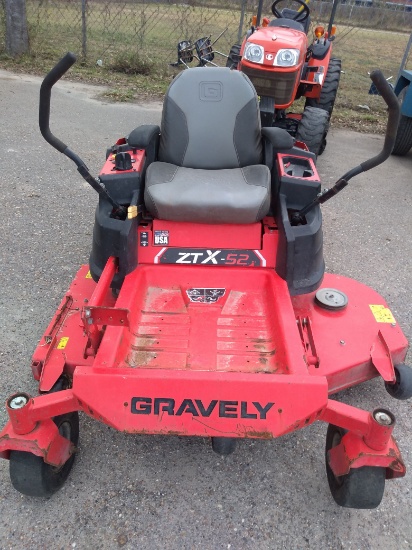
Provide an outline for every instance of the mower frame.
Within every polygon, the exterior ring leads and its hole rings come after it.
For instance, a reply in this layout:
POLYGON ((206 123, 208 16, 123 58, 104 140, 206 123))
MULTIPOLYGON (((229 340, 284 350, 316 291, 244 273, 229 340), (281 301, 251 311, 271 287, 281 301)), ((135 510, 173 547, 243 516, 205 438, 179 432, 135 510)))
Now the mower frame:
POLYGON ((311 153, 301 144, 273 157, 273 193, 277 201, 276 212, 253 224, 206 224, 160 220, 149 216, 140 203, 145 171, 156 147, 158 127, 147 126, 118 141, 109 152, 99 177, 93 180, 83 162, 49 131, 50 87, 74 64, 75 56, 67 54, 45 79, 39 116, 43 133, 50 143, 78 164, 80 174, 100 193, 90 263, 81 267, 34 352, 31 365, 34 378, 39 381, 39 396, 16 393, 7 399, 8 423, 0 433, 0 456, 10 460, 13 484, 19 491, 36 496, 48 496, 65 482, 77 449, 77 411, 125 433, 212 437, 219 452, 232 451, 236 438, 273 439, 321 420, 342 431, 340 440, 325 448, 328 477, 334 499, 343 506, 374 507, 380 503, 380 493, 369 501, 342 495, 341 488, 350 483, 351 472, 380 471, 386 479, 405 476, 406 468, 392 434, 395 416, 383 407, 368 412, 332 399, 334 393, 380 375, 392 396, 404 399, 412 396, 412 370, 403 365, 409 345, 384 299, 371 288, 345 277, 324 273, 320 205, 343 188, 352 177, 383 162, 390 154, 399 115, 398 103, 380 71, 370 75, 390 108, 388 126, 383 152, 346 173, 329 191, 321 194, 319 177, 311 153), (39 457, 41 467, 33 470, 35 478, 30 478, 27 457, 39 457), (135 135, 146 136, 146 148, 134 146, 135 135), (69 434, 65 428, 71 421, 75 433, 69 434))

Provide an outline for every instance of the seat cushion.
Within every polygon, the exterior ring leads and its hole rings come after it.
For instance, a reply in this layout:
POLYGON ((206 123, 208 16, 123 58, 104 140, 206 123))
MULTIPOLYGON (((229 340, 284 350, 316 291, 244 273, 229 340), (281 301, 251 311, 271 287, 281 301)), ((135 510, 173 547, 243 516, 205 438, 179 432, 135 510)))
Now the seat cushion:
POLYGON ((270 172, 267 166, 261 165, 255 165, 239 168, 216 170, 206 170, 181 167, 166 162, 154 162, 149 167, 146 174, 145 197, 145 205, 154 217, 166 220, 205 223, 253 223, 262 219, 268 212, 270 205, 270 172))

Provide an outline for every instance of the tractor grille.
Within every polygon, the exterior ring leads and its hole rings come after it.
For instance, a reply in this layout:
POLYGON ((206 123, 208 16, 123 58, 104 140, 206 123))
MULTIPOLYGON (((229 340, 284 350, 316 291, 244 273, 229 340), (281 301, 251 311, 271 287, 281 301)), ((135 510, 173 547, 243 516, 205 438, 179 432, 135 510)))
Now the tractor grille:
POLYGON ((289 105, 293 100, 293 95, 298 72, 271 72, 258 69, 252 69, 243 65, 242 70, 251 80, 255 88, 258 95, 274 98, 274 105, 289 105))

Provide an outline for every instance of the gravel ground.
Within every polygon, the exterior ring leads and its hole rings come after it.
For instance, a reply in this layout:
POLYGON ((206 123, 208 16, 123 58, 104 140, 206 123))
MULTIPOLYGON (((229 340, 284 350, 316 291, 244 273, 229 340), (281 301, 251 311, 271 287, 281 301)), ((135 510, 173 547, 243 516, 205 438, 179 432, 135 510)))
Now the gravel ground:
MULTIPOLYGON (((48 500, 23 497, 10 486, 7 461, 0 461, 0 549, 109 549, 113 548, 228 549, 399 549, 412 547, 411 499, 411 477, 387 482, 383 502, 377 510, 358 511, 338 508, 330 495, 326 479, 323 454, 326 425, 319 423, 274 441, 240 440, 236 454, 223 459, 212 452, 209 442, 199 438, 126 436, 81 416, 81 446, 74 469, 62 490, 48 500)), ((0 403, 11 393, 22 389, 35 395, 37 389, 29 368, 31 353, 80 264, 88 260, 96 196, 79 177, 73 164, 43 141, 36 126, 39 79, 0 72, 0 104, 4 122, 0 127, 0 259, 0 403)), ((410 299, 412 264, 411 216, 412 196, 412 151, 405 158, 391 158, 385 165, 354 180, 347 189, 324 207, 325 231, 325 253, 328 271, 351 276, 371 286, 384 295, 407 337, 412 340, 412 311, 410 299)), ((94 174, 99 170, 107 146, 139 124, 160 121, 160 106, 155 103, 142 106, 104 104, 90 98, 101 90, 67 82, 58 86, 53 97, 51 130, 84 158, 94 174)), ((331 129, 327 148, 318 165, 326 187, 355 164, 374 154, 382 145, 382 138, 331 129)), ((392 400, 377 379, 339 394, 342 401, 371 410, 381 405, 391 409, 398 419, 395 434, 408 468, 412 467, 411 403, 392 400)), ((0 426, 7 420, 4 408, 0 409, 0 426)))

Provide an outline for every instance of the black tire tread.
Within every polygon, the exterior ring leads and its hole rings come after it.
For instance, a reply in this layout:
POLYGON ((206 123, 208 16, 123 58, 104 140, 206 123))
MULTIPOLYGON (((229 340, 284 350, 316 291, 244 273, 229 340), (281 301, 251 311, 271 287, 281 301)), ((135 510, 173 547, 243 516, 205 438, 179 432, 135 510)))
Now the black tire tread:
POLYGON ((240 55, 241 45, 239 44, 234 44, 231 48, 229 54, 226 64, 226 67, 233 68, 231 67, 237 68, 238 64, 240 60, 240 55))
POLYGON ((334 425, 329 424, 327 432, 325 453, 327 477, 331 493, 336 503, 342 507, 358 509, 372 509, 378 507, 383 497, 385 485, 386 473, 386 469, 383 467, 365 466, 351 469, 348 474, 336 478, 328 463, 327 453, 333 446, 334 436, 338 432, 342 437, 346 431, 334 425))
POLYGON ((408 117, 404 115, 401 115, 397 132, 394 148, 392 152, 393 155, 402 156, 408 153, 412 146, 412 117, 408 117))
POLYGON ((329 127, 329 115, 325 110, 314 107, 305 107, 296 135, 296 139, 305 143, 311 152, 318 156, 323 153, 326 143, 326 137, 329 127))
MULTIPOLYGON (((62 487, 66 480, 73 466, 75 459, 75 453, 70 456, 60 469, 55 468, 44 461, 42 456, 35 455, 29 452, 21 451, 10 451, 9 469, 11 482, 14 488, 21 493, 28 496, 41 497, 49 497, 62 487)), ((52 419, 58 428, 65 423, 70 423, 70 440, 77 447, 79 439, 79 416, 77 411, 56 416, 52 419)), ((52 393, 66 389, 71 386, 69 379, 63 375, 58 380, 50 391, 52 393)))
POLYGON ((395 384, 385 383, 385 388, 388 393, 394 398, 400 400, 404 400, 408 399, 412 397, 412 369, 407 365, 403 364, 399 364, 394 367, 395 370, 396 380, 395 384))

